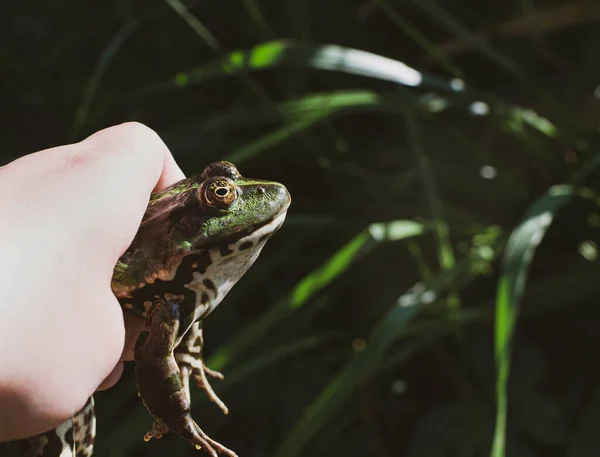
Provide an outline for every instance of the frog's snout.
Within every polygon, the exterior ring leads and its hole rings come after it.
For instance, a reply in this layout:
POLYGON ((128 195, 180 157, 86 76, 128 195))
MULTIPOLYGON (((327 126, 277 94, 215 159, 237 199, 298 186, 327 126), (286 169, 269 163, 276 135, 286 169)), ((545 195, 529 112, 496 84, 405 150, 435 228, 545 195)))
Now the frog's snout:
POLYGON ((277 213, 286 212, 291 203, 291 196, 289 192, 286 187, 282 184, 278 183, 272 183, 272 188, 270 192, 271 196, 277 207, 277 213))

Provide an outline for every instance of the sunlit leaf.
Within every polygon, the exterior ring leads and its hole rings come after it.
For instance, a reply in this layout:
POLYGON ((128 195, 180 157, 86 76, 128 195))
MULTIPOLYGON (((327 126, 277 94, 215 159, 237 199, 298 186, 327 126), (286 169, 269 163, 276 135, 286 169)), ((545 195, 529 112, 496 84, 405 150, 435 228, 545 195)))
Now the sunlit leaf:
POLYGON ((184 87, 221 76, 249 70, 254 71, 270 68, 279 65, 295 66, 353 74, 392 82, 408 86, 426 86, 439 88, 452 92, 461 92, 465 85, 454 79, 446 79, 435 75, 422 73, 400 61, 362 50, 328 44, 310 45, 289 41, 272 41, 259 44, 249 50, 237 50, 228 54, 224 59, 197 67, 192 70, 178 73, 173 79, 175 87, 184 87))
POLYGON ((506 246, 502 264, 502 273, 498 284, 496 300, 495 349, 497 369, 497 409, 496 426, 493 445, 491 453, 491 457, 504 457, 506 444, 507 398, 507 385, 510 371, 511 351, 512 342, 523 293, 525 289, 528 271, 536 249, 543 239, 556 214, 576 193, 576 188, 571 185, 552 186, 544 195, 537 199, 527 212, 519 225, 513 230, 506 246))

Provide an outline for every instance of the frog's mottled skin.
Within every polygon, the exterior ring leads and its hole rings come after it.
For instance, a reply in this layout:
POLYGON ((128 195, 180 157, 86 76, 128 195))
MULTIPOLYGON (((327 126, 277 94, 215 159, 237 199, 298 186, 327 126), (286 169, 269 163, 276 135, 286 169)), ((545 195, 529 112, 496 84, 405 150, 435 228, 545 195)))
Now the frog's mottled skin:
MULTIPOLYGON (((221 374, 207 369, 202 358, 202 321, 217 305, 253 263, 267 240, 283 223, 291 198, 285 187, 278 183, 243 178, 233 164, 226 162, 217 162, 208 166, 200 176, 183 180, 152 196, 139 230, 133 242, 116 265, 111 288, 124 308, 146 319, 146 324, 136 343, 134 354, 137 385, 141 398, 154 419, 152 430, 145 435, 145 441, 171 431, 216 457, 218 452, 232 457, 236 454, 210 438, 201 430, 191 417, 189 381, 193 379, 226 414, 228 409, 212 390, 206 376, 222 378, 221 374)), ((95 421, 92 398, 79 413, 56 429, 27 440, 27 457, 91 457, 95 432, 95 421)))

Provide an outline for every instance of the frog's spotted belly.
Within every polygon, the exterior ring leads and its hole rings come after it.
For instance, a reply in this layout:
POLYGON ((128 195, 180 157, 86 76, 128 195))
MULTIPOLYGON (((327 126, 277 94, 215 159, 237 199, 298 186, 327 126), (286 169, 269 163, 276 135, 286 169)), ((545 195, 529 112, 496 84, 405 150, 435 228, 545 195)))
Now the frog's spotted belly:
POLYGON ((176 344, 178 344, 194 322, 204 318, 213 311, 223 298, 250 267, 257 258, 270 235, 277 231, 284 221, 286 214, 282 214, 250 234, 228 243, 184 256, 174 278, 166 281, 159 279, 130 293, 128 297, 118 298, 123 307, 130 310, 138 316, 145 317, 155 301, 167 295, 184 297, 180 306, 180 318, 181 324, 176 344))

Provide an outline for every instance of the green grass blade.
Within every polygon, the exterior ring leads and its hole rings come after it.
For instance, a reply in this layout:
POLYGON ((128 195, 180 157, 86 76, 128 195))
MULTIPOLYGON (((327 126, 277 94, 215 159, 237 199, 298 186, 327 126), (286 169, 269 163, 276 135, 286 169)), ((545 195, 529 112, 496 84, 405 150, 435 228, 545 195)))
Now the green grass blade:
POLYGON ((497 373, 496 399, 497 403, 496 425, 491 457, 504 457, 506 444, 507 398, 507 385, 510 371, 511 353, 511 346, 522 297, 526 283, 528 271, 536 249, 544 237, 556 214, 564 205, 568 203, 575 193, 575 188, 570 185, 552 186, 544 195, 536 200, 518 226, 513 230, 506 246, 502 264, 502 272, 498 285, 496 298, 495 349, 497 373))
POLYGON ((371 237, 377 242, 397 241, 417 236, 421 234, 426 230, 423 224, 410 220, 399 220, 385 223, 373 223, 367 229, 371 237))
POLYGON ((211 49, 216 52, 220 52, 222 48, 218 40, 199 19, 189 12, 187 7, 179 0, 165 0, 168 5, 178 14, 207 45, 211 49))
POLYGON ((448 224, 445 217, 443 209, 443 205, 431 164, 431 160, 421 145, 416 117, 412 114, 406 116, 407 129, 411 147, 413 151, 415 162, 419 168, 432 220, 434 221, 439 263, 442 270, 449 270, 454 268, 456 261, 449 237, 448 224))
POLYGON ((255 25, 259 28, 261 32, 264 37, 273 38, 277 35, 276 34, 269 24, 265 17, 257 0, 243 0, 244 8, 249 16, 252 20, 255 25))
MULTIPOLYGON (((419 169, 432 220, 434 221, 434 231, 436 238, 436 247, 439 265, 442 271, 449 271, 455 267, 456 261, 449 234, 449 227, 446 218, 444 214, 443 205, 429 155, 426 153, 421 144, 417 120, 414 114, 410 113, 405 117, 410 144, 413 151, 415 163, 419 169)), ((450 309, 455 312, 460 308, 460 299, 458 292, 454 292, 449 298, 448 303, 450 309)))
POLYGON ((512 339, 530 264, 536 249, 543 238, 556 213, 576 194, 597 204, 596 194, 575 186, 600 166, 600 155, 597 155, 581 167, 571 180, 571 184, 554 186, 534 202, 517 228, 513 230, 506 246, 502 264, 502 273, 498 284, 496 298, 495 337, 496 377, 496 401, 497 405, 495 429, 490 457, 505 457, 507 412, 507 385, 510 371, 512 339))
POLYGON ((441 89, 452 92, 461 92, 464 88, 464 84, 445 78, 421 72, 399 61, 370 52, 336 45, 325 44, 321 45, 308 45, 290 41, 276 40, 259 44, 247 50, 237 50, 226 54, 224 58, 197 67, 189 71, 177 73, 171 81, 140 89, 133 97, 144 96, 157 91, 183 88, 219 77, 238 74, 242 72, 270 69, 280 65, 340 72, 388 81, 407 86, 423 86, 441 89))

